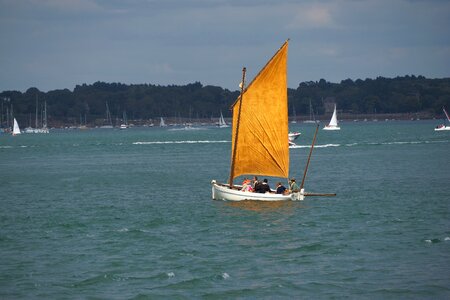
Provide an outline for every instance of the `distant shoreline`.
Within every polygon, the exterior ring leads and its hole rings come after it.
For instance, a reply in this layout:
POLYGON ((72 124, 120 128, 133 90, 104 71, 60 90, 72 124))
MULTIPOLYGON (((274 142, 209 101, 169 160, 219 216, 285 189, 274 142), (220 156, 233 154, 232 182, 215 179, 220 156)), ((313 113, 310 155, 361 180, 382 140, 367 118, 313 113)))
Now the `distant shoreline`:
MULTIPOLYGON (((363 114, 341 113, 338 110, 338 120, 362 120, 360 121, 369 120, 428 120, 439 119, 433 114, 428 112, 408 113, 397 113, 375 114, 363 114)), ((316 116, 317 119, 321 121, 325 121, 331 118, 331 114, 316 116)), ((296 118, 297 122, 302 122, 306 120, 309 120, 309 116, 301 116, 296 118)), ((290 116, 289 120, 291 121, 294 119, 290 116)))
MULTIPOLYGON (((442 120, 442 118, 437 118, 432 114, 427 112, 415 113, 402 113, 380 114, 362 114, 340 113, 338 111, 338 121, 379 121, 410 120, 442 120)), ((215 126, 218 120, 207 118, 199 119, 177 118, 165 118, 166 124, 168 126, 215 126)), ((55 120, 49 121, 49 128, 81 128, 79 129, 97 128, 102 127, 98 118, 95 122, 89 122, 83 126, 68 122, 62 122, 55 120)), ((157 118, 149 119, 129 120, 130 127, 159 127, 160 117, 157 118)), ((324 123, 328 122, 331 117, 331 114, 326 114, 324 115, 316 116, 316 118, 319 122, 324 123)), ((309 120, 309 116, 297 116, 295 120, 297 124, 308 124, 303 122, 309 120)), ((226 124, 231 124, 231 118, 225 118, 226 124)), ((293 117, 289 117, 289 124, 293 123, 294 119, 293 117)), ((119 128, 120 124, 114 127, 115 128, 119 128)))

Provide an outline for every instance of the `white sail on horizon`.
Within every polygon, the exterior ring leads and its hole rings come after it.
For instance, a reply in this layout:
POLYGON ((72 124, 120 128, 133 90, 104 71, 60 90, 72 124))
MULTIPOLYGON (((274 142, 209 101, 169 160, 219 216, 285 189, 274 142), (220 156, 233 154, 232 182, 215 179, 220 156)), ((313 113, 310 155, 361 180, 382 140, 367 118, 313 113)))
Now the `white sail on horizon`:
POLYGON ((340 127, 338 125, 337 116, 337 112, 336 103, 334 106, 334 109, 332 117, 328 125, 327 125, 322 129, 327 130, 340 130, 340 127))
POLYGON ((336 126, 338 125, 337 116, 336 108, 336 104, 335 103, 334 110, 334 111, 331 119, 329 123, 329 126, 336 126))
POLYGON ((21 133, 21 132, 17 121, 14 117, 14 122, 12 135, 22 134, 21 133))

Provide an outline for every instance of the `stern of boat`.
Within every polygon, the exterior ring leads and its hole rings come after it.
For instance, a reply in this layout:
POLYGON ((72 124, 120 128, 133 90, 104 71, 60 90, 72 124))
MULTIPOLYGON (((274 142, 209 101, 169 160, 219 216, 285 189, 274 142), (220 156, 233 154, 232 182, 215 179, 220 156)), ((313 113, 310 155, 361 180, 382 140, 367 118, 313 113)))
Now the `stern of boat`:
POLYGON ((216 200, 215 193, 215 188, 216 180, 212 180, 211 182, 212 188, 212 199, 215 200, 216 200))

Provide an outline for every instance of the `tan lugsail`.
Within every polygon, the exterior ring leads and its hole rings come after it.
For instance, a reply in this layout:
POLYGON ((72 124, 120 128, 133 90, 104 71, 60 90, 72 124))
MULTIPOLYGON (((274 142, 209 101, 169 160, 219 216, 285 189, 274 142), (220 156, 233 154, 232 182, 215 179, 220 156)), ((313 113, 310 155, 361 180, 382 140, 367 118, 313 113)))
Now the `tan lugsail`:
POLYGON ((288 119, 287 94, 287 64, 288 42, 287 40, 278 51, 260 72, 233 105, 232 150, 232 165, 230 173, 230 181, 241 175, 259 175, 288 178, 289 170, 288 119))

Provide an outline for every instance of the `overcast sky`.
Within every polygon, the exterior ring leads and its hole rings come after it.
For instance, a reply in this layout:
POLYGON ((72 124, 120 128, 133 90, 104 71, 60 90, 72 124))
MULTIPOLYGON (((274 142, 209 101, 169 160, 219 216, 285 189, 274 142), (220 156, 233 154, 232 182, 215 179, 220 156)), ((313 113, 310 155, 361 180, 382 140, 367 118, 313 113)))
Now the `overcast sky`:
POLYGON ((34 86, 43 91, 67 88, 71 90, 78 84, 97 82, 146 83, 162 85, 182 85, 198 81, 205 85, 215 85, 237 91, 243 65, 247 67, 249 80, 253 77, 286 39, 290 37, 288 69, 288 86, 295 89, 301 81, 316 81, 322 78, 332 82, 339 82, 347 78, 358 79, 412 75, 423 75, 430 78, 450 77, 450 1, 388 0, 297 1, 291 0, 31 0, 0 0, 0 90, 24 90, 34 86))

